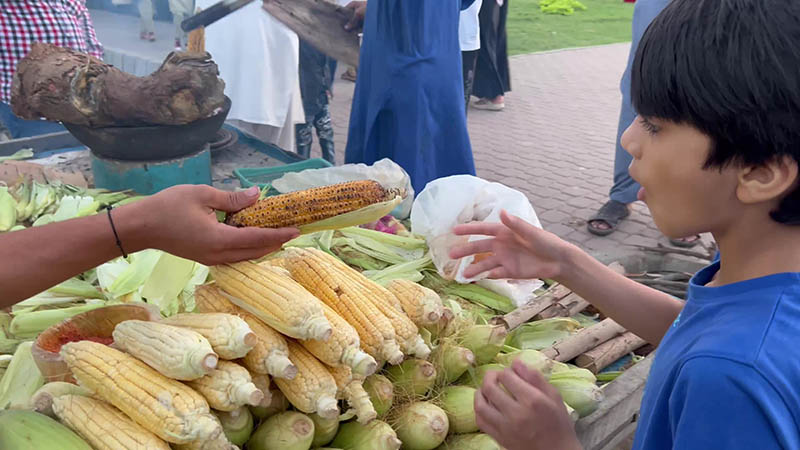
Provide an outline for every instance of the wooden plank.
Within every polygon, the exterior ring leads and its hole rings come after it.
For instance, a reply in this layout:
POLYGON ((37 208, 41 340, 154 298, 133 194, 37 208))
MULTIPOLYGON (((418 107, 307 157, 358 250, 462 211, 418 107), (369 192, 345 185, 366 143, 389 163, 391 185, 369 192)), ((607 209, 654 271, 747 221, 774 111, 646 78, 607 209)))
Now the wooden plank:
POLYGON ((632 424, 637 422, 644 388, 655 354, 652 354, 626 371, 615 380, 604 388, 605 399, 601 403, 599 409, 592 414, 578 421, 575 428, 576 432, 584 450, 602 450, 632 424))
POLYGON ((358 33, 346 31, 344 27, 352 17, 352 11, 337 5, 328 0, 272 0, 263 3, 263 9, 296 33, 301 39, 306 41, 319 51, 340 62, 358 68, 360 48, 358 33))
POLYGON ((625 332, 624 328, 611 319, 605 319, 599 323, 582 329, 564 340, 557 343, 551 347, 543 350, 542 353, 549 358, 563 362, 569 361, 581 354, 625 332))
POLYGON ((550 306, 541 312, 536 318, 537 320, 558 317, 570 317, 586 309, 590 304, 586 300, 574 293, 571 293, 555 304, 550 306))
POLYGON ((569 289, 562 285, 554 285, 542 295, 532 300, 526 304, 503 316, 494 317, 491 321, 492 324, 499 325, 504 325, 509 331, 530 320, 552 305, 556 304, 562 299, 572 293, 569 289))
POLYGON ((616 361, 626 355, 647 344, 645 340, 630 332, 627 332, 592 349, 587 351, 576 357, 576 363, 579 367, 587 369, 596 374, 616 361))

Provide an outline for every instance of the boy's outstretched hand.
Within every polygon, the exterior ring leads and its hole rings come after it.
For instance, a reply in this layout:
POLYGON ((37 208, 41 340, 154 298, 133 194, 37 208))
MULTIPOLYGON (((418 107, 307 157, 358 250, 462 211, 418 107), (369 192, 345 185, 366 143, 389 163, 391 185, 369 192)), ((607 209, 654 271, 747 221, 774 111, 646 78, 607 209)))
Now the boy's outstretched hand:
POLYGON ((566 410, 561 397, 555 388, 537 371, 530 369, 519 361, 514 361, 511 367, 501 372, 487 372, 482 386, 477 392, 475 398, 475 410, 477 422, 480 429, 491 436, 503 447, 508 450, 569 450, 581 448, 576 436, 573 423, 566 410))
POLYGON ((556 279, 561 273, 563 263, 570 245, 556 236, 532 225, 517 217, 501 211, 501 223, 470 223, 456 226, 453 231, 457 235, 477 235, 492 236, 493 238, 476 241, 452 248, 450 258, 456 259, 471 255, 490 254, 467 268, 464 275, 468 278, 489 271, 489 278, 514 278, 518 279, 547 278, 556 279))

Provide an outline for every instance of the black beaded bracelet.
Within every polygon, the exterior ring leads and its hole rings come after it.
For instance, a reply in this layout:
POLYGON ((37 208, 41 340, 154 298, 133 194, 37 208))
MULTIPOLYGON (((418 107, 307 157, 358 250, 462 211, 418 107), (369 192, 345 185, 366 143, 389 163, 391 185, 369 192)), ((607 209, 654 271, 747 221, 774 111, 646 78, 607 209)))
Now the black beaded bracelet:
POLYGON ((127 254, 124 249, 121 242, 114 224, 111 214, 112 206, 108 205, 106 208, 109 221, 116 240, 116 243, 122 254, 123 258, 127 258, 127 254))

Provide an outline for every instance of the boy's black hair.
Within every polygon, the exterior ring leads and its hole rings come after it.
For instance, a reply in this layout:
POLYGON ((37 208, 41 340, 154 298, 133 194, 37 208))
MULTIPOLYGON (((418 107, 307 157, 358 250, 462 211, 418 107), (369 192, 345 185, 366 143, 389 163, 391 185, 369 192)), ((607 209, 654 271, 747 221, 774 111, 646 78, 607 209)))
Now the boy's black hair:
MULTIPOLYGON (((800 0, 673 0, 650 25, 640 42, 632 69, 631 95, 634 107, 640 115, 691 125, 710 137, 714 143, 704 168, 721 167, 731 163, 757 165, 787 155, 800 164, 800 0)), ((770 214, 774 220, 783 224, 800 225, 800 186, 785 197, 777 210, 770 214)))

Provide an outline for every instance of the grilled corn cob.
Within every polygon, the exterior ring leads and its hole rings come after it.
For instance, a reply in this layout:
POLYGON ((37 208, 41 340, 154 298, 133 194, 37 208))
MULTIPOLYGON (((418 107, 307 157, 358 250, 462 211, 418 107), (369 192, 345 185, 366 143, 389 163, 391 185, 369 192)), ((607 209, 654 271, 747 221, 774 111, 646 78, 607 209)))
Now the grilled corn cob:
POLYGON ((235 226, 254 226, 266 228, 295 227, 315 222, 360 209, 376 203, 390 200, 397 194, 384 188, 380 183, 370 180, 362 180, 343 183, 273 196, 259 201, 253 205, 231 215, 227 219, 227 224, 235 226))
POLYGON ((307 251, 315 254, 329 265, 331 269, 338 272, 341 283, 349 283, 352 288, 364 293, 367 300, 372 302, 376 307, 390 322, 395 331, 401 349, 404 353, 426 359, 430 353, 430 349, 424 342, 417 327, 403 311, 400 301, 387 289, 368 279, 364 275, 350 267, 340 260, 319 250, 310 247, 307 251))
POLYGON ((325 418, 332 418, 338 416, 339 411, 336 399, 337 389, 336 383, 333 377, 324 365, 317 360, 301 346, 295 342, 288 340, 289 350, 289 357, 298 369, 298 375, 293 380, 277 379, 273 380, 292 405, 299 410, 306 413, 316 413, 325 418))
POLYGON ((369 422, 377 417, 377 413, 370 399, 369 395, 363 387, 364 378, 355 376, 353 374, 349 367, 329 367, 328 369, 336 382, 338 390, 337 397, 346 400, 349 405, 355 410, 358 422, 365 424, 369 422))
POLYGON ((128 320, 117 324, 112 334, 115 345, 119 348, 141 360, 167 377, 179 380, 191 380, 199 378, 207 374, 217 366, 218 357, 207 340, 200 334, 189 329, 177 327, 156 322, 136 320, 128 320))
POLYGON ((352 325, 359 334, 362 348, 377 361, 387 361, 391 364, 399 364, 404 358, 396 339, 396 335, 391 323, 365 296, 365 294, 339 275, 339 271, 330 264, 330 260, 321 256, 326 254, 307 249, 289 248, 286 252, 285 263, 294 278, 352 325))
POLYGON ((218 313, 183 313, 161 320, 161 323, 190 329, 199 333, 208 340, 212 348, 222 359, 231 360, 243 357, 254 347, 257 341, 255 335, 247 324, 240 318, 232 314, 218 313))
POLYGON ((187 443, 195 440, 215 438, 222 430, 210 411, 207 402, 201 395, 182 383, 168 378, 132 356, 104 345, 90 341, 65 343, 60 354, 78 382, 101 398, 119 409, 138 424, 170 443, 187 443))
POLYGON ((325 317, 319 300, 291 278, 288 272, 276 267, 263 266, 250 262, 241 262, 233 264, 212 267, 211 271, 219 287, 232 297, 229 298, 233 303, 254 315, 276 330, 288 336, 299 339, 327 340, 332 332, 331 325, 325 317))
POLYGON ((215 285, 206 285, 197 289, 195 296, 196 300, 196 309, 201 312, 219 312, 236 315, 242 318, 254 334, 256 338, 256 343, 252 350, 247 353, 241 363, 251 372, 259 374, 269 374, 275 377, 292 379, 296 373, 296 369, 288 358, 288 350, 285 339, 282 335, 265 324, 254 316, 240 308, 228 300, 215 285))
POLYGON ((371 375, 377 368, 377 364, 374 358, 360 349, 360 340, 357 332, 352 326, 327 305, 323 304, 325 315, 333 327, 333 333, 329 341, 306 340, 300 342, 305 348, 322 362, 331 366, 338 366, 342 365, 352 369, 357 374, 363 377, 371 375))
POLYGON ((58 419, 90 443, 95 450, 138 450, 142 449, 169 450, 167 443, 131 420, 116 408, 102 401, 79 395, 63 395, 53 399, 52 408, 58 419))
POLYGON ((429 326, 437 323, 442 316, 443 306, 442 300, 436 292, 409 280, 397 279, 388 283, 386 287, 401 303, 403 310, 414 323, 418 326, 429 326))
POLYGON ((212 408, 221 411, 232 411, 244 405, 258 406, 264 397, 264 393, 255 386, 247 369, 235 363, 226 361, 220 361, 217 367, 209 374, 199 379, 187 382, 188 385, 205 397, 212 408))

